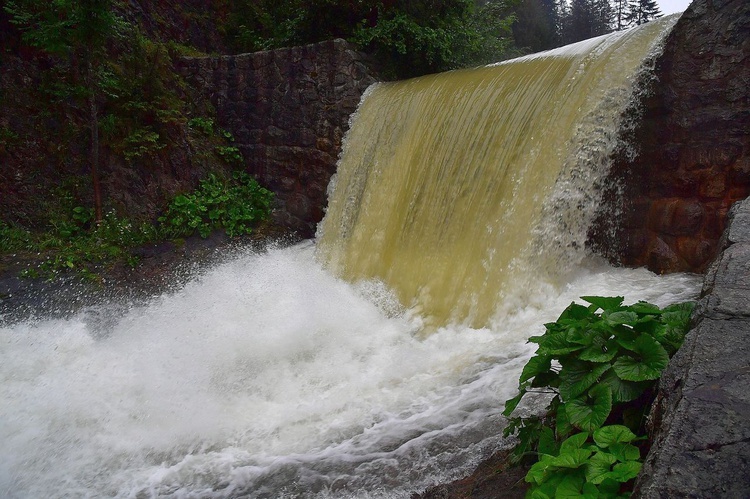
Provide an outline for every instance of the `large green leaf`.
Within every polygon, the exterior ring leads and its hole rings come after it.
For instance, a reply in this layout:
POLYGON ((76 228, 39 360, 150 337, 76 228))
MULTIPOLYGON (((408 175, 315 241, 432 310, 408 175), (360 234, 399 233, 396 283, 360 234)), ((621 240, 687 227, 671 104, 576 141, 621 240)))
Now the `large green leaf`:
POLYGON ((598 429, 593 432, 593 437, 596 444, 601 447, 606 448, 612 444, 621 443, 629 443, 638 437, 634 434, 630 429, 623 425, 608 425, 598 429))
POLYGON ((624 297, 611 297, 589 296, 582 296, 581 299, 596 306, 597 307, 605 311, 610 311, 618 309, 622 304, 624 300, 624 297))
POLYGON ((600 336, 597 336, 592 339, 591 345, 579 353, 578 357, 580 360, 601 363, 610 362, 617 354, 619 350, 619 346, 616 341, 610 339, 608 340, 600 336))
POLYGON ((615 456, 606 452, 597 452, 592 456, 584 469, 586 480, 595 484, 599 484, 603 481, 608 478, 612 470, 612 466, 618 461, 615 456))
POLYGON ((689 324, 692 313, 695 307, 695 302, 684 302, 671 305, 663 309, 663 319, 666 324, 686 328, 689 324))
POLYGON ((580 449, 585 445, 587 441, 589 436, 589 432, 580 432, 569 437, 561 443, 560 448, 560 453, 568 452, 573 450, 580 449))
POLYGON ((522 383, 540 374, 549 370, 551 365, 551 357, 547 356, 536 355, 530 359, 524 367, 519 380, 522 383))
POLYGON ((557 455, 559 451, 558 445, 555 439, 554 433, 550 427, 545 426, 541 431, 539 436, 538 451, 541 454, 553 455, 557 455))
POLYGON ((611 411, 612 407, 612 395, 610 389, 605 386, 600 385, 589 390, 588 394, 566 402, 564 407, 571 424, 583 430, 592 431, 598 428, 605 422, 611 411))
POLYGON ((576 361, 565 365, 560 373, 560 380, 559 392, 562 399, 566 402, 577 397, 598 382, 601 376, 612 367, 610 364, 593 364, 585 362, 576 361))
POLYGON ((568 328, 566 332, 566 339, 569 343, 581 345, 587 347, 591 345, 593 341, 597 336, 596 331, 584 324, 578 324, 568 328))
POLYGON ((622 325, 633 326, 637 324, 638 320, 638 315, 634 312, 625 310, 623 311, 618 311, 609 313, 605 312, 602 314, 602 318, 610 325, 622 325))
POLYGON ((609 450, 620 462, 635 461, 640 460, 640 450, 635 446, 631 444, 627 443, 614 443, 609 446, 609 450))
POLYGON ((530 491, 529 499, 554 499, 555 487, 549 484, 545 484, 541 487, 537 488, 530 491))
POLYGON ((658 335, 658 334, 665 329, 663 323, 654 316, 648 315, 640 318, 633 329, 640 333, 645 333, 654 336, 658 335))
POLYGON ((585 482, 585 477, 581 471, 567 474, 563 480, 558 484, 555 493, 555 499, 579 499, 583 497, 582 492, 582 488, 585 482))
POLYGON ((638 301, 638 302, 627 307, 632 311, 640 315, 661 315, 662 311, 659 307, 653 304, 643 301, 638 301))
POLYGON ((608 478, 611 478, 617 481, 626 482, 636 477, 642 468, 642 463, 635 461, 627 461, 627 462, 616 464, 608 478))
POLYGON ((612 366, 617 376, 626 381, 639 381, 654 380, 659 378, 663 369, 667 366, 669 359, 667 351, 651 336, 644 334, 636 339, 633 345, 633 350, 636 356, 623 356, 618 358, 612 366))
MULTIPOLYGON (((554 411, 556 415, 555 422, 555 430, 558 436, 563 437, 570 434, 573 430, 573 428, 568 417, 567 412, 564 408, 564 405, 560 404, 557 410, 554 411)), ((559 400, 559 396, 555 398, 559 400)))
POLYGON ((607 478, 600 483, 598 489, 601 494, 600 498, 617 497, 623 497, 618 494, 621 486, 620 482, 614 480, 610 478, 607 478))
POLYGON ((527 473, 525 477, 525 482, 540 484, 544 482, 548 473, 549 463, 540 460, 532 465, 527 473))
POLYGON ((536 341, 539 345, 537 353, 540 356, 559 357, 585 348, 584 345, 568 342, 565 332, 551 334, 547 333, 538 341, 536 341))
POLYGON ((557 320, 558 323, 560 323, 571 320, 576 321, 589 317, 592 315, 591 311, 586 307, 575 303, 571 303, 562 313, 557 320))
POLYGON ((592 450, 582 448, 572 449, 568 449, 563 452, 562 446, 560 455, 550 460, 550 465, 559 468, 578 468, 587 463, 592 453, 592 450))

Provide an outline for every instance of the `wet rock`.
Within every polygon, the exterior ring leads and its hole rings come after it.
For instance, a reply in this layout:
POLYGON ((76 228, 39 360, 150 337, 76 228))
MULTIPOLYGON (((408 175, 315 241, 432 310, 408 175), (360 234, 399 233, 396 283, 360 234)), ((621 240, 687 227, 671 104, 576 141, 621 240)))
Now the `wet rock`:
POLYGON ((693 316, 694 327, 688 334, 684 344, 671 361, 660 382, 658 397, 649 417, 654 426, 653 444, 637 482, 633 497, 656 498, 689 497, 693 498, 750 497, 750 481, 746 478, 750 462, 750 379, 750 238, 750 199, 736 204, 731 213, 729 226, 723 239, 728 246, 712 264, 706 275, 702 297, 693 316))
POLYGON ((609 184, 624 186, 623 194, 612 196, 590 231, 591 246, 613 261, 631 266, 647 266, 655 272, 683 271, 703 272, 720 249, 719 240, 725 227, 725 214, 732 203, 750 196, 750 74, 750 3, 745 0, 695 0, 681 18, 670 35, 655 68, 656 83, 644 83, 651 91, 633 111, 636 126, 622 138, 640 152, 634 160, 624 154, 615 158, 609 184), (612 213, 623 213, 623 222, 613 237, 600 228, 613 218, 612 213), (660 246, 655 254, 653 244, 642 244, 642 239, 627 236, 637 229, 645 230, 649 241, 660 240, 668 249, 660 246))

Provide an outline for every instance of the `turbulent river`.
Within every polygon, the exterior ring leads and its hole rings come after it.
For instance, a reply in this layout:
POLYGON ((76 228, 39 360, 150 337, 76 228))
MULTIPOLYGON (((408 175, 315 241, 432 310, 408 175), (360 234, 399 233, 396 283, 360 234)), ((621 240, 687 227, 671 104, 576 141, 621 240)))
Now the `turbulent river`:
POLYGON ((198 275, 181 290, 120 313, 122 303, 85 310, 70 319, 38 320, 0 328, 0 496, 9 498, 98 497, 404 497, 435 482, 457 477, 501 445, 502 402, 513 395, 522 364, 533 351, 526 338, 537 333, 581 294, 621 294, 630 302, 643 299, 662 304, 694 297, 697 278, 681 275, 660 277, 643 270, 614 269, 594 259, 585 259, 562 286, 540 280, 535 290, 525 290, 523 300, 508 298, 489 326, 478 329, 457 326, 441 328, 422 338, 420 317, 403 310, 381 284, 350 284, 332 276, 315 261, 313 243, 239 256, 198 275))

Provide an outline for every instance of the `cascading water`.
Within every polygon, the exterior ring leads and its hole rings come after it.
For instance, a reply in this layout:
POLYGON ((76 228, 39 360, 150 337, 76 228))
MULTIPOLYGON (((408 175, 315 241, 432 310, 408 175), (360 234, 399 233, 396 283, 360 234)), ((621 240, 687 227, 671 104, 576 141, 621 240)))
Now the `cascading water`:
POLYGON ((599 82, 613 64, 630 66, 628 80, 668 26, 656 23, 637 33, 617 34, 543 56, 474 71, 455 73, 375 88, 363 103, 347 144, 331 208, 323 227, 320 255, 350 283, 319 266, 314 243, 235 256, 202 273, 180 290, 128 308, 99 306, 65 319, 39 319, 0 326, 0 496, 12 498, 65 497, 200 498, 269 497, 405 497, 436 482, 458 477, 502 445, 502 402, 513 394, 521 367, 533 350, 525 341, 580 295, 607 294, 664 304, 694 297, 697 278, 683 275, 659 277, 644 270, 615 269, 581 252, 586 223, 570 217, 589 199, 578 178, 590 183, 593 172, 580 166, 600 163, 609 149, 586 141, 586 137, 610 144, 612 94, 629 96, 629 90, 599 82), (549 271, 549 261, 569 268, 564 277, 549 271), (580 87, 565 82, 570 79, 588 81, 580 87))
POLYGON ((374 86, 359 107, 338 169, 336 183, 320 233, 321 254, 328 265, 347 280, 378 279, 394 290, 403 304, 418 311, 429 322, 438 325, 464 321, 476 327, 485 326, 496 311, 498 302, 519 287, 519 278, 537 275, 540 265, 545 276, 572 252, 553 251, 550 241, 565 246, 584 245, 585 229, 595 209, 596 182, 616 145, 619 122, 634 90, 636 78, 643 62, 659 43, 673 20, 601 37, 501 64, 374 86), (548 216, 539 219, 545 207, 548 216))

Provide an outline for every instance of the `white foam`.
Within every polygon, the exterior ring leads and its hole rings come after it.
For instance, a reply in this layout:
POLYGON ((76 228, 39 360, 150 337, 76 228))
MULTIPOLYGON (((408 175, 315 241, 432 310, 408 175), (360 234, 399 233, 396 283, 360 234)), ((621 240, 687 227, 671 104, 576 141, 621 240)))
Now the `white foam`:
POLYGON ((500 444, 502 401, 513 394, 520 368, 532 351, 525 341, 580 294, 625 294, 629 300, 646 299, 662 304, 694 295, 697 278, 686 276, 659 277, 641 270, 614 269, 588 260, 563 287, 541 282, 522 299, 509 299, 491 328, 477 330, 448 326, 421 340, 418 319, 400 314, 382 286, 354 286, 335 279, 316 265, 311 244, 262 254, 247 254, 210 270, 177 293, 161 297, 146 307, 134 307, 103 331, 86 311, 72 319, 22 323, 0 331, 0 496, 16 498, 59 497, 271 497, 315 495, 337 497, 403 497, 440 479, 455 477, 500 444))

